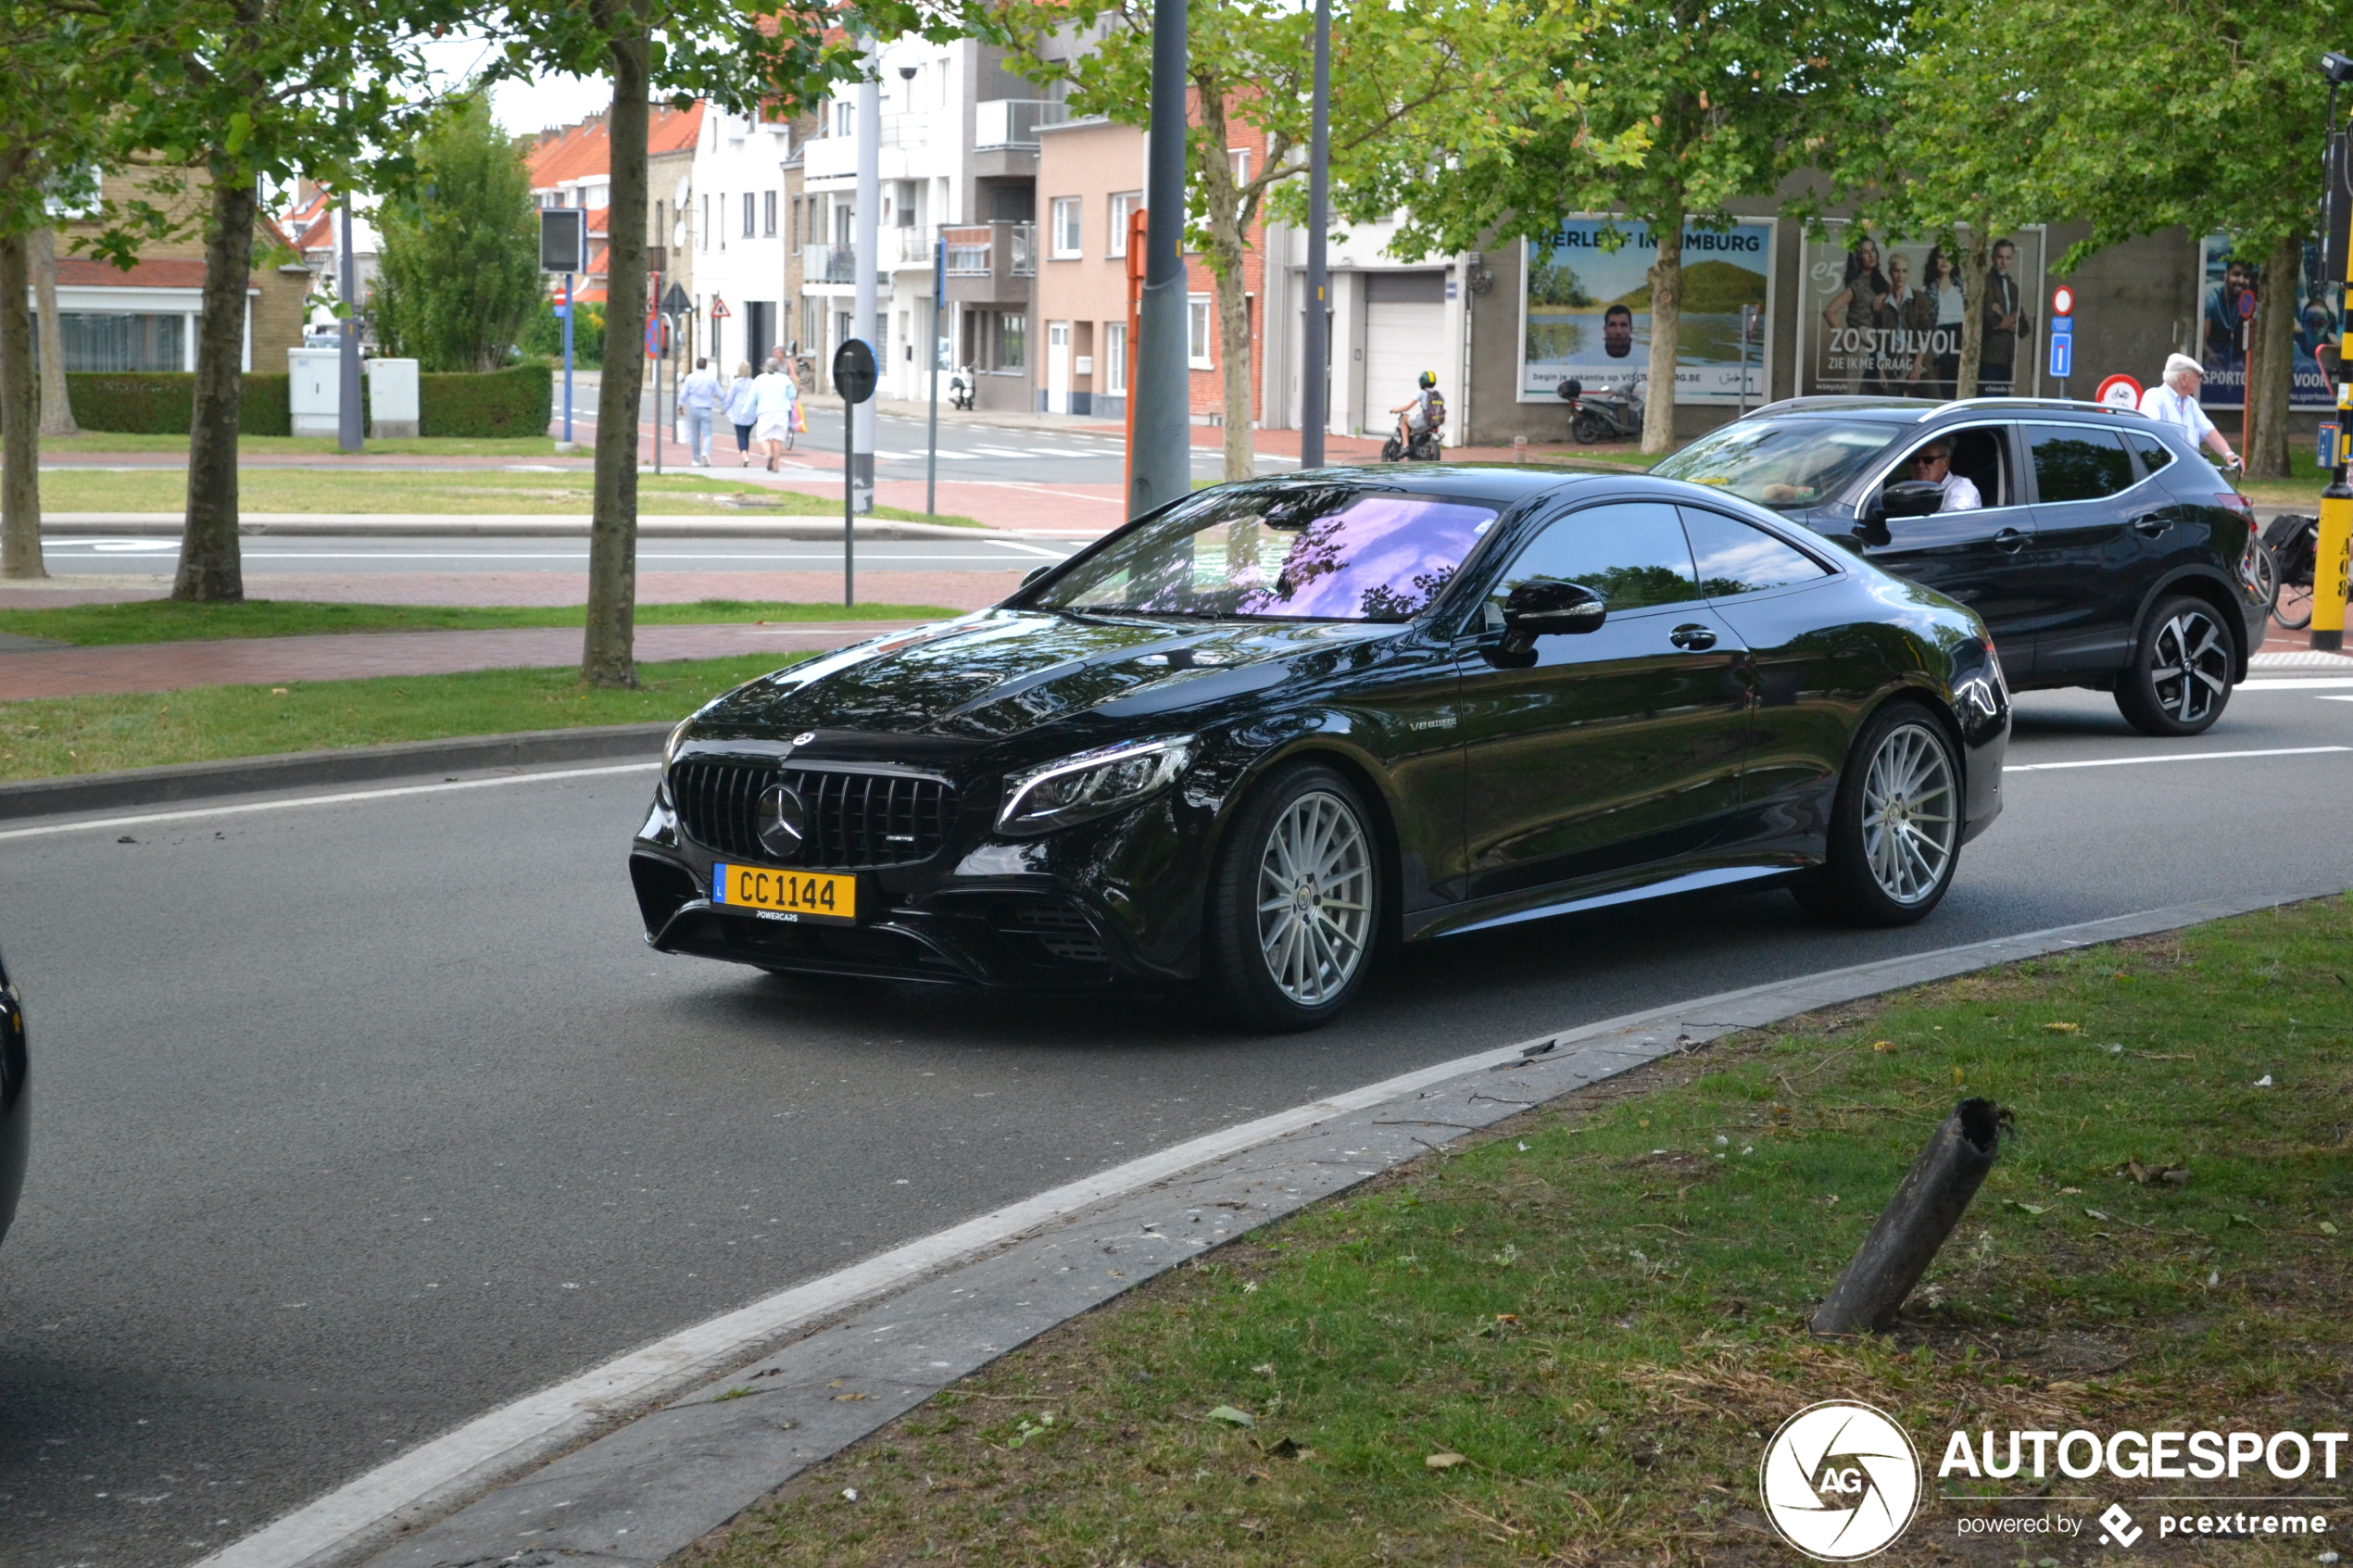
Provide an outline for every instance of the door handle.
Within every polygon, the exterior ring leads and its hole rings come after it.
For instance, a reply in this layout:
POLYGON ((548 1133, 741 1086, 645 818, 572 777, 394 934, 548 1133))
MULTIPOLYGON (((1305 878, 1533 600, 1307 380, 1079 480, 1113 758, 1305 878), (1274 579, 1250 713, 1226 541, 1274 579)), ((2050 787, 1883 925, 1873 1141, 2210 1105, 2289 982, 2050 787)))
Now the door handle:
POLYGON ((1687 623, 1675 627, 1670 633, 1670 641, 1677 648, 1688 651, 1701 651, 1713 647, 1718 640, 1715 632, 1702 623, 1687 623))
POLYGON ((2167 531, 2171 525, 2172 519, 2163 514, 2144 514, 2132 520, 2131 525, 2133 530, 2145 536, 2154 537, 2167 531))
POLYGON ((2014 528, 2006 527, 1994 534, 1992 542, 1997 548, 2008 553, 2015 553, 2028 542, 2029 536, 2023 532, 2014 528))

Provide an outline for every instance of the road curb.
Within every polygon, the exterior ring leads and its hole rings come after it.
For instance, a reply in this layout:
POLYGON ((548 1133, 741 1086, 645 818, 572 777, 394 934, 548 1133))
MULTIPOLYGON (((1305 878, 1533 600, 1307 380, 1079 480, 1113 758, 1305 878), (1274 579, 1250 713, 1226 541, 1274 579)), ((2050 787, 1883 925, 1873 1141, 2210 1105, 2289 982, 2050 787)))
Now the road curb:
MULTIPOLYGON (((245 514, 236 530, 241 536, 324 537, 588 537, 592 520, 585 514, 317 513, 313 514, 245 514)), ((749 516, 640 515, 635 527, 640 537, 725 537, 838 542, 843 534, 840 519, 804 515, 761 518, 758 506, 741 508, 749 516)), ((45 513, 40 530, 44 538, 103 537, 182 537, 185 521, 177 514, 131 513, 45 513)), ((951 540, 972 541, 1003 533, 990 528, 864 519, 856 526, 857 538, 867 541, 951 540)))
POLYGON ((660 722, 463 737, 202 762, 0 784, 0 820, 109 809, 248 793, 363 782, 428 773, 655 755, 673 722, 660 722))
POLYGON ((791 1479, 1021 1345, 1214 1247, 1504 1121, 1670 1054, 1822 1009, 2020 960, 2171 930, 2342 890, 2317 885, 2268 896, 2172 906, 1826 971, 1588 1023, 1445 1062, 1196 1138, 967 1222, 676 1334, 447 1432, 205 1559, 196 1568, 443 1568, 467 1563, 654 1568, 791 1479))

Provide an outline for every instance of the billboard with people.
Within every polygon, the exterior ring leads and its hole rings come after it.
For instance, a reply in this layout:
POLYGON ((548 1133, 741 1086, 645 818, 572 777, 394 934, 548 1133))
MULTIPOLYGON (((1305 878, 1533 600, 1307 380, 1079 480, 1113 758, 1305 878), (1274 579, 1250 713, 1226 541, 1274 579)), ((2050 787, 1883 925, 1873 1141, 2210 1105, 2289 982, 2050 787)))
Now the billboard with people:
MULTIPOLYGON (((1969 307, 1957 246, 1931 238, 1894 241, 1853 223, 1836 222, 1806 245, 1800 339, 1800 394, 1952 398, 1957 384, 1963 327, 1969 307)), ((2032 395, 2038 392, 2044 322, 2040 320, 2045 249, 2040 229, 2027 229, 1994 241, 1981 307, 1984 315, 1978 395, 2032 395)))
MULTIPOLYGON (((2262 267, 2251 261, 2232 259, 2233 239, 2218 233, 2200 242, 2200 314, 2197 356, 2205 367, 2200 403, 2207 408, 2244 408, 2248 345, 2256 329, 2251 308, 2263 296, 2262 267)), ((2342 285, 2322 283, 2318 245, 2308 245, 2295 291, 2291 408, 2334 408, 2334 397, 2315 358, 2315 351, 2332 336, 2333 324, 2339 320, 2342 285)))
MULTIPOLYGON (((1570 378, 1595 391, 1625 389, 1649 371, 1651 331, 1651 269, 1657 245, 1646 222, 1602 216, 1566 218, 1549 235, 1526 242, 1518 400, 1555 401, 1559 383, 1570 378)), ((1743 306, 1753 307, 1747 349, 1747 401, 1761 402, 1770 383, 1766 363, 1775 220, 1740 220, 1721 232, 1694 225, 1685 228, 1676 376, 1678 402, 1732 404, 1742 397, 1743 306)))

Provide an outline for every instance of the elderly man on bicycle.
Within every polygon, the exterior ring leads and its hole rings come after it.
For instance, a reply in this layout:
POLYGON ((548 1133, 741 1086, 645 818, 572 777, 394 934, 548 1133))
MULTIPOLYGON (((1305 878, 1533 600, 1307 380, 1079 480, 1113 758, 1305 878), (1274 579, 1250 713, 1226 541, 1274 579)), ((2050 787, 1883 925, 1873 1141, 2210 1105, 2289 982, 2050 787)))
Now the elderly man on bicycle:
POLYGON ((2145 416, 2182 427, 2189 435, 2193 445, 2208 446, 2223 458, 2225 468, 2234 471, 2242 468, 2241 460, 2199 405, 2196 396, 2202 385, 2203 367, 2196 359, 2176 352, 2168 358, 2161 383, 2144 392, 2138 408, 2145 416))

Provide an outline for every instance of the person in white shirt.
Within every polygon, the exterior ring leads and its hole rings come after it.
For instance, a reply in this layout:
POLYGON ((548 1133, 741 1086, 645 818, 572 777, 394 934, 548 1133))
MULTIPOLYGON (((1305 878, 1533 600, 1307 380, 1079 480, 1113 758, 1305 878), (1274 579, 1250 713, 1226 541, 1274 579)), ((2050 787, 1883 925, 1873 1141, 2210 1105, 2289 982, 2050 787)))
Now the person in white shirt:
POLYGON ((771 357, 763 372, 754 381, 755 421, 753 440, 764 448, 768 471, 775 471, 794 433, 794 412, 799 395, 796 383, 783 370, 781 357, 771 357))
POLYGON ((735 428, 740 460, 739 466, 749 467, 749 451, 756 415, 756 392, 752 368, 749 361, 739 361, 733 381, 728 389, 724 408, 726 417, 735 428))
POLYGON ((1911 458, 1912 479, 1937 483, 1944 494, 1940 511, 1948 512, 1982 508, 1982 494, 1970 479, 1952 472, 1950 467, 1951 445, 1948 441, 1937 439, 1915 453, 1911 458))
POLYGON ((711 433, 714 410, 719 401, 719 381, 707 358, 697 359, 696 369, 685 378, 678 390, 678 400, 686 416, 693 465, 709 467, 711 433))
POLYGON ((2203 445, 2223 458, 2225 468, 2239 469, 2240 459, 2196 401, 2203 379, 2203 366, 2189 357, 2176 352, 2168 358, 2161 384, 2148 388, 2140 397, 2139 411, 2150 418, 2178 425, 2188 434, 2194 446, 2203 445))

